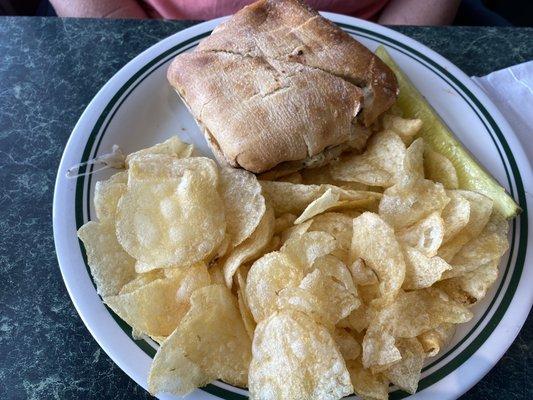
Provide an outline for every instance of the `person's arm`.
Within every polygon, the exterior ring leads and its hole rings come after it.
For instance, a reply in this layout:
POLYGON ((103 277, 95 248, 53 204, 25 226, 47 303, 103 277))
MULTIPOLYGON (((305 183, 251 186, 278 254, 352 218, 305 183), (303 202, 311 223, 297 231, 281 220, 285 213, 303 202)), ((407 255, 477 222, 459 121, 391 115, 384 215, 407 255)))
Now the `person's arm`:
POLYGON ((59 17, 85 17, 108 18, 150 18, 136 0, 49 0, 59 17))
POLYGON ((380 24, 399 25, 446 25, 451 23, 455 17, 461 0, 391 0, 381 14, 378 21, 380 24))

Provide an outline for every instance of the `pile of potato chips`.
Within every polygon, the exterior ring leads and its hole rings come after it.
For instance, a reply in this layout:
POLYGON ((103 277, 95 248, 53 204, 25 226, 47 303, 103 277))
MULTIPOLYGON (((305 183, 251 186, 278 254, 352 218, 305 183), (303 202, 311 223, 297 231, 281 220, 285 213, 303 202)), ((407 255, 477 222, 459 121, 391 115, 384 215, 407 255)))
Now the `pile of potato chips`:
POLYGON ((149 391, 182 395, 217 379, 248 389, 252 399, 339 399, 354 392, 365 399, 387 399, 390 383, 412 394, 416 391, 424 359, 437 355, 454 333, 454 325, 471 320, 470 306, 482 299, 497 278, 499 260, 508 248, 506 220, 493 210, 492 199, 475 192, 460 190, 457 175, 449 159, 425 146, 422 138, 414 139, 422 121, 405 119, 391 112, 383 117, 363 154, 347 154, 336 162, 320 168, 301 171, 277 181, 260 181, 248 171, 220 167, 208 158, 193 156, 193 147, 175 138, 128 156, 127 169, 96 185, 94 200, 98 222, 90 221, 79 230, 97 288, 105 303, 133 328, 135 335, 148 335, 161 344, 149 375, 149 391))

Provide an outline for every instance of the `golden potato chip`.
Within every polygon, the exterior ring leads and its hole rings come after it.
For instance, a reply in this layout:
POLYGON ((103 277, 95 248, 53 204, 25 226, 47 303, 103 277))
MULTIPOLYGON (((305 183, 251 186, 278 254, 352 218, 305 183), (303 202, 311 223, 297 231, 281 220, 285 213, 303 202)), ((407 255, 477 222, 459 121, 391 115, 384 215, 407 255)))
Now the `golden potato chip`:
POLYGON ((369 316, 368 309, 367 305, 361 303, 359 307, 355 309, 346 317, 338 322, 337 327, 348 328, 355 331, 360 333, 364 330, 368 328, 369 322, 369 316))
POLYGON ((246 330, 250 338, 253 339, 256 324, 246 301, 246 278, 245 274, 240 267, 236 274, 237 278, 238 288, 237 294, 239 310, 246 330))
POLYGON ((107 218, 115 218, 117 203, 126 190, 127 186, 127 171, 122 171, 113 175, 107 180, 97 182, 94 191, 94 205, 97 218, 101 221, 107 218))
POLYGON ((320 232, 306 232, 301 235, 292 237, 284 243, 280 251, 288 256, 294 264, 303 270, 309 269, 316 259, 332 252, 337 246, 336 240, 329 234, 325 232, 320 232))
POLYGON ((379 215, 389 224, 396 229, 403 228, 411 225, 423 218, 436 211, 439 212, 446 206, 449 200, 441 183, 435 183, 426 179, 413 182, 407 185, 395 185, 385 190, 379 206, 379 215))
POLYGON ((448 323, 445 323, 438 326, 434 329, 424 332, 418 336, 418 340, 422 345, 427 357, 432 357, 438 354, 442 348, 443 348, 449 343, 452 338, 454 334, 456 329, 456 325, 448 323))
POLYGON ((256 229, 265 213, 266 206, 261 187, 255 175, 245 170, 226 167, 220 169, 220 191, 224 205, 227 232, 231 238, 232 245, 237 246, 250 236, 256 229))
MULTIPOLYGON (((279 309, 290 308, 303 312, 322 324, 327 327, 333 327, 339 320, 348 316, 361 303, 358 299, 356 290, 351 279, 348 285, 344 282, 338 279, 338 275, 334 273, 328 274, 329 270, 328 265, 323 265, 324 268, 318 268, 305 276, 298 287, 288 287, 280 291, 278 299, 279 309)), ((327 263, 334 269, 333 263, 327 263)), ((345 271, 350 279, 348 271, 345 271)), ((341 266, 345 269, 341 262, 341 266)))
POLYGON ((312 184, 317 185, 324 184, 328 184, 344 188, 345 189, 361 191, 367 191, 376 188, 372 188, 369 186, 361 183, 355 182, 337 180, 333 178, 330 171, 331 167, 331 163, 326 165, 321 167, 310 169, 305 169, 300 171, 304 184, 310 185, 312 184))
POLYGON ((420 378, 421 370, 423 366, 425 355, 424 349, 420 343, 416 338, 410 338, 406 339, 399 339, 396 344, 401 354, 401 360, 387 368, 383 373, 390 382, 409 393, 413 394, 416 392, 420 378))
POLYGON ((468 242, 479 235, 489 220, 492 213, 493 205, 493 201, 488 197, 476 192, 462 190, 458 190, 454 192, 459 194, 469 202, 470 206, 470 216, 468 224, 443 245, 439 250, 438 255, 449 263, 460 249, 468 242))
POLYGON ((490 261, 474 270, 455 277, 438 282, 437 287, 443 290, 453 299, 458 302, 468 306, 473 305, 485 297, 487 292, 497 279, 498 275, 498 269, 499 259, 490 261))
MULTIPOLYGON (((177 294, 183 287, 182 283, 197 288, 210 284, 205 264, 199 263, 201 265, 193 266, 189 269, 195 273, 184 283, 188 270, 179 270, 171 277, 166 277, 154 280, 129 292, 113 296, 104 297, 105 303, 126 322, 136 330, 151 336, 167 336, 172 333, 189 308, 189 296, 184 297, 177 294), (203 274, 197 272, 205 270, 203 274)), ((183 291, 188 291, 186 287, 183 291)))
POLYGON ((404 246, 404 252, 406 267, 405 279, 402 287, 407 290, 421 289, 429 287, 441 279, 442 273, 453 268, 440 257, 428 257, 424 254, 416 249, 408 246, 404 246))
POLYGON ((389 383, 385 377, 381 374, 374 374, 368 369, 364 368, 360 360, 351 360, 346 363, 354 389, 355 394, 365 400, 388 400, 388 395, 389 383))
POLYGON ((343 357, 345 361, 348 360, 354 360, 358 358, 361 352, 361 346, 354 337, 346 330, 342 328, 336 328, 333 332, 333 338, 343 357))
MULTIPOLYGON (((393 327, 380 320, 377 321, 372 319, 365 334, 362 345, 362 361, 364 368, 379 367, 386 367, 393 363, 398 362, 401 358, 400 352, 396 346, 395 339, 392 332, 393 327)), ((383 311, 380 315, 384 315, 383 311)), ((380 316, 379 319, 384 318, 380 316)))
MULTIPOLYGON (((153 270, 146 273, 136 274, 135 278, 124 285, 120 290, 118 294, 125 294, 130 293, 148 284, 157 279, 162 279, 166 277, 162 269, 156 269, 158 270, 153 270)), ((180 269, 177 273, 181 273, 180 269)), ((174 276, 169 276, 172 278, 174 276)))
POLYGON ((286 310, 274 314, 260 323, 257 327, 253 342, 253 357, 250 365, 249 380, 250 397, 256 399, 283 399, 336 400, 353 392, 349 374, 342 356, 337 348, 333 339, 327 330, 302 313, 286 310))
POLYGON ((91 273, 97 288, 97 292, 102 296, 110 296, 118 294, 121 288, 135 277, 135 260, 127 253, 124 250, 118 242, 115 233, 114 219, 108 219, 101 222, 89 221, 78 230, 78 235, 84 244, 91 273))
POLYGON ((422 126, 422 120, 418 119, 405 119, 395 115, 387 114, 383 116, 383 128, 392 130, 400 137, 406 146, 410 144, 422 126))
POLYGON ((349 253, 351 245, 353 218, 342 213, 334 212, 329 212, 317 216, 312 219, 312 223, 308 230, 313 231, 321 231, 326 232, 333 236, 337 243, 337 248, 331 253, 334 255, 345 263, 349 263, 349 253))
POLYGON ((404 177, 402 178, 404 182, 415 181, 420 179, 424 179, 424 141, 422 138, 418 138, 408 147, 406 151, 406 155, 404 161, 404 169, 403 171, 404 177))
POLYGON ((325 191, 321 196, 309 204, 299 217, 295 220, 294 224, 299 224, 328 210, 336 210, 338 209, 360 207, 375 208, 371 206, 377 205, 380 197, 377 193, 372 192, 354 191, 345 190, 332 186, 325 191), (341 200, 342 196, 345 200, 341 200))
POLYGON ((309 204, 298 218, 296 219, 294 223, 297 224, 304 222, 313 217, 324 212, 333 207, 339 202, 339 193, 333 192, 331 187, 318 198, 309 204))
POLYGON ((267 181, 260 181, 265 196, 269 201, 274 209, 276 216, 279 216, 286 213, 298 214, 302 212, 307 206, 311 202, 322 195, 327 189, 324 185, 314 185, 294 184, 289 182, 267 181))
POLYGON ((401 248, 394 234, 393 229, 386 224, 378 215, 369 212, 365 212, 353 220, 353 234, 351 248, 351 259, 361 258, 365 263, 377 276, 382 297, 385 302, 392 300, 402 285, 405 275, 405 264, 401 248))
POLYGON ((181 141, 178 136, 174 136, 169 139, 163 142, 148 148, 146 148, 130 154, 126 158, 126 166, 128 167, 132 159, 138 157, 143 156, 149 154, 159 154, 172 156, 178 158, 186 158, 191 156, 194 149, 194 146, 181 141))
POLYGON ((399 230, 397 234, 400 241, 418 250, 428 257, 432 257, 436 255, 443 241, 444 233, 444 221, 440 216, 439 212, 434 212, 427 217, 417 222, 413 225, 399 230))
POLYGON ((233 250, 226 259, 222 261, 222 267, 226 284, 230 288, 231 288, 235 271, 244 263, 253 260, 259 256, 269 243, 273 235, 274 225, 274 214, 272 209, 269 205, 261 221, 251 236, 233 250))
POLYGON ((185 395, 197 387, 202 386, 216 379, 220 379, 232 385, 245 386, 247 381, 249 364, 251 359, 251 343, 246 331, 239 312, 236 299, 224 285, 211 285, 195 291, 191 298, 191 307, 174 332, 165 340, 155 356, 148 379, 148 387, 151 394, 164 392, 179 395, 185 395))
POLYGON ((246 282, 246 301, 256 322, 259 322, 277 310, 277 298, 282 289, 289 287, 294 287, 298 286, 303 278, 304 274, 301 268, 295 265, 291 258, 281 252, 274 252, 265 255, 253 263, 248 274, 246 282))
POLYGON ((508 224, 505 218, 494 212, 481 233, 469 242, 465 244, 453 258, 451 262, 452 269, 444 274, 442 278, 449 278, 465 274, 494 261, 498 261, 509 248, 509 243, 507 239, 508 224))
POLYGON ((457 173, 452 163, 448 158, 433 150, 427 145, 424 150, 424 169, 426 177, 431 180, 442 183, 446 189, 458 189, 459 185, 457 173))
MULTIPOLYGON (((184 308, 188 309, 189 301, 194 291, 200 288, 211 284, 211 278, 207 267, 204 262, 200 262, 191 266, 181 273, 181 280, 176 293, 176 299, 178 303, 188 305, 184 308)), ((165 274, 169 277, 169 270, 165 270, 165 274)))
POLYGON ((222 268, 222 263, 218 262, 211 265, 210 265, 208 270, 211 280, 212 284, 225 284, 225 280, 222 268))
POLYGON ((288 213, 286 213, 279 216, 279 217, 275 219, 274 230, 274 235, 277 235, 288 229, 293 226, 294 222, 297 219, 296 215, 288 213))
MULTIPOLYGON (((117 238, 126 251, 148 268, 167 267, 171 265, 190 265, 201 260, 207 260, 218 248, 224 239, 226 227, 222 200, 217 192, 218 176, 210 174, 213 161, 206 158, 175 160, 174 165, 178 171, 182 167, 180 178, 168 178, 177 171, 169 171, 165 178, 161 180, 145 179, 137 181, 121 198, 118 204, 116 226, 117 238), (189 161, 195 159, 195 164, 189 161)), ((137 162, 134 158, 132 165, 137 162)))
POLYGON ((394 316, 389 322, 394 324, 393 332, 395 337, 408 338, 418 336, 423 332, 435 328, 444 323, 454 323, 454 324, 467 322, 471 319, 473 315, 467 308, 451 299, 443 291, 433 288, 428 288, 409 292, 400 292, 394 304, 387 307, 393 310, 385 312, 385 315, 394 316))
POLYGON ((293 173, 282 177, 277 180, 283 182, 288 182, 292 183, 299 184, 303 183, 302 179, 302 175, 298 171, 293 173))
POLYGON ((447 242, 451 239, 468 224, 470 217, 470 202, 454 190, 448 190, 447 195, 450 199, 450 201, 442 212, 442 216, 444 228, 444 234, 443 243, 447 242))
POLYGON ((372 285, 378 283, 378 279, 376 275, 373 270, 366 266, 365 262, 361 258, 357 258, 353 263, 349 264, 349 269, 351 273, 353 281, 357 285, 365 286, 368 285, 372 285))
POLYGON ((320 270, 323 274, 331 276, 342 288, 357 298, 357 290, 350 272, 346 265, 336 257, 330 254, 317 258, 314 262, 311 269, 320 270))
POLYGON ((311 226, 313 221, 309 220, 305 222, 298 225, 295 225, 289 228, 282 232, 280 239, 282 244, 292 239, 300 236, 307 232, 310 227, 311 226))
POLYGON ((366 151, 360 155, 348 155, 341 157, 340 161, 331 165, 330 168, 331 175, 334 179, 344 181, 353 181, 372 186, 384 186, 386 187, 394 185, 403 167, 406 150, 405 146, 399 136, 393 132, 385 130, 375 134, 369 139, 366 151))

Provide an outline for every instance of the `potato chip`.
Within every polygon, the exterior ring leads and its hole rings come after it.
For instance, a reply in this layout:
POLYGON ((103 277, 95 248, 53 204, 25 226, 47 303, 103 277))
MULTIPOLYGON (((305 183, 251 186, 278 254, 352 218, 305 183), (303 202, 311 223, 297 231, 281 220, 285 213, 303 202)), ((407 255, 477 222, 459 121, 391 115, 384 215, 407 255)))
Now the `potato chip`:
POLYGON ((116 239, 114 222, 112 219, 100 222, 89 221, 78 230, 78 235, 84 244, 91 273, 97 288, 97 292, 102 296, 110 296, 118 294, 122 287, 136 276, 135 267, 135 261, 121 246, 116 239))
POLYGON ((422 138, 418 138, 407 148, 405 157, 404 161, 403 172, 404 177, 402 178, 404 182, 415 181, 420 179, 424 179, 424 141, 422 138))
POLYGON ((449 200, 441 183, 435 183, 426 179, 413 182, 407 185, 395 185, 385 190, 379 206, 379 215, 390 225, 396 229, 403 228, 411 225, 423 218, 436 211, 439 212, 446 206, 449 200))
POLYGON ((366 212, 353 220, 353 234, 351 248, 351 259, 362 258, 365 263, 377 276, 381 293, 385 302, 392 300, 400 288, 403 282, 405 274, 405 264, 401 248, 394 234, 394 231, 376 214, 366 212))
POLYGON ((400 352, 396 346, 395 339, 392 333, 392 328, 381 322, 372 321, 369 325, 364 337, 362 345, 362 361, 364 368, 379 367, 387 367, 391 364, 399 361, 402 358, 400 352))
POLYGON ((351 360, 346 363, 354 389, 355 394, 365 400, 388 400, 388 395, 389 383, 385 377, 381 374, 374 374, 369 370, 364 368, 360 360, 351 360))
POLYGON ((313 231, 321 231, 326 232, 333 236, 337 243, 337 248, 331 253, 344 262, 349 263, 349 253, 351 245, 353 218, 342 213, 334 212, 329 212, 317 216, 312 219, 312 223, 308 230, 313 231))
POLYGON ((311 218, 326 211, 327 210, 335 206, 339 201, 340 194, 332 191, 332 189, 328 189, 327 191, 318 198, 309 204, 299 217, 295 220, 294 224, 299 224, 306 221, 311 218))
POLYGON ((280 252, 273 252, 265 255, 253 263, 248 274, 246 282, 246 301, 256 322, 259 322, 277 310, 277 298, 282 289, 289 287, 294 287, 298 286, 303 278, 304 274, 301 268, 295 265, 293 261, 287 255, 280 252))
POLYGON ((424 254, 416 249, 408 246, 404 246, 404 252, 406 267, 405 279, 402 286, 405 290, 410 290, 426 288, 431 286, 436 282, 440 280, 443 273, 453 268, 440 257, 428 257, 424 254))
POLYGON ((279 251, 282 244, 281 242, 281 238, 278 236, 273 236, 267 245, 263 250, 262 253, 265 254, 276 251, 279 251))
POLYGON ((274 230, 274 235, 277 235, 281 233, 287 229, 293 226, 294 222, 297 218, 296 215, 289 213, 288 213, 280 215, 278 218, 275 219, 274 230))
POLYGON ((479 235, 489 220, 492 213, 493 205, 493 200, 479 193, 461 190, 461 191, 454 191, 470 202, 470 214, 469 223, 442 246, 439 250, 438 255, 449 263, 460 249, 468 242, 479 235))
POLYGON ((470 202, 454 190, 448 190, 447 195, 450 199, 450 201, 442 212, 442 216, 444 228, 444 234, 443 243, 447 242, 451 239, 467 225, 470 218, 470 202))
POLYGON ((330 169, 332 177, 337 180, 346 181, 353 181, 372 186, 384 186, 386 187, 394 185, 403 167, 406 150, 405 146, 398 135, 391 131, 384 130, 375 134, 369 139, 366 151, 362 155, 353 154, 342 156, 340 161, 331 165, 330 169))
POLYGON ((283 244, 292 239, 298 237, 302 235, 308 231, 313 222, 312 220, 309 220, 305 222, 298 225, 295 225, 289 228, 282 232, 280 239, 281 239, 281 243, 283 244))
POLYGON ((336 240, 329 234, 325 232, 306 232, 301 235, 291 237, 282 247, 280 251, 288 256, 294 264, 303 270, 309 269, 316 259, 332 252, 337 246, 336 240))
POLYGON ((274 209, 276 216, 279 216, 286 213, 298 214, 302 212, 307 206, 311 202, 322 195, 327 189, 327 188, 322 185, 313 185, 295 184, 288 182, 266 181, 260 181, 265 196, 269 201, 274 209))
POLYGON ((359 306, 360 302, 357 297, 357 293, 347 270, 341 263, 341 267, 345 269, 351 282, 347 285, 346 280, 342 281, 338 279, 338 274, 328 272, 336 267, 330 261, 328 265, 324 265, 305 276, 298 287, 288 287, 280 291, 278 301, 279 309, 290 308, 303 312, 322 324, 327 327, 332 327, 341 319, 347 317, 353 310, 359 306))
POLYGON ((117 314, 132 327, 141 332, 151 336, 167 336, 172 333, 189 308, 189 297, 176 294, 180 291, 189 292, 186 287, 182 290, 182 284, 196 288, 209 285, 209 278, 205 264, 199 262, 199 266, 192 266, 189 270, 194 272, 191 277, 184 281, 188 270, 179 270, 171 277, 167 277, 154 280, 129 292, 113 296, 104 297, 105 303, 117 314), (203 274, 197 272, 204 270, 203 274))
MULTIPOLYGON (((205 263, 202 262, 195 264, 183 271, 181 275, 181 281, 176 292, 176 300, 181 304, 187 304, 187 310, 188 308, 189 301, 194 291, 200 288, 211 284, 211 278, 209 272, 205 263)), ((166 275, 169 276, 169 270, 165 270, 166 275)))
POLYGON ((416 338, 411 338, 407 339, 400 339, 395 343, 400 352, 402 357, 400 361, 388 367, 384 374, 389 381, 409 393, 413 394, 416 392, 420 378, 421 370, 423 366, 425 355, 424 349, 420 343, 416 338))
POLYGON ((225 284, 225 281, 221 263, 217 262, 212 265, 210 265, 208 270, 211 280, 212 284, 225 284))
POLYGON ((246 301, 246 278, 245 274, 240 267, 236 274, 237 278, 238 288, 237 294, 239 310, 247 333, 251 340, 253 338, 256 324, 246 301))
POLYGON ((257 228, 248 239, 247 239, 233 250, 226 259, 222 261, 222 267, 226 284, 231 289, 234 274, 241 265, 258 257, 269 243, 273 235, 274 225, 274 214, 272 209, 269 205, 260 223, 257 228))
POLYGON ((364 184, 356 182, 337 180, 333 178, 330 171, 331 167, 331 163, 321 167, 310 169, 305 169, 300 171, 303 181, 303 183, 308 185, 315 184, 313 185, 327 184, 334 185, 345 189, 363 191, 373 190, 376 189, 364 184))
POLYGON ((433 150, 427 145, 424 150, 424 169, 426 177, 431 180, 442 183, 446 189, 458 189, 459 185, 457 173, 452 163, 448 158, 433 150))
POLYGON ((448 323, 445 323, 438 326, 434 329, 424 332, 418 336, 418 340, 422 345, 427 357, 433 357, 439 353, 441 349, 445 347, 451 340, 454 334, 456 329, 456 325, 448 323))
POLYGON ((365 303, 361 303, 358 308, 354 309, 348 316, 338 322, 337 325, 339 327, 348 328, 352 330, 360 333, 364 330, 368 328, 369 322, 369 318, 368 307, 365 303))
POLYGON ((216 379, 220 379, 232 385, 245 386, 247 381, 248 369, 251 358, 251 344, 240 315, 236 299, 224 285, 211 285, 195 291, 191 298, 191 307, 175 331, 165 341, 156 354, 149 374, 148 383, 149 390, 152 394, 164 392, 179 395, 185 395, 197 387, 202 386, 216 379))
POLYGON ((302 179, 302 175, 298 171, 293 173, 282 177, 277 180, 283 182, 288 182, 292 183, 299 184, 303 183, 302 179))
POLYGON ((365 262, 361 258, 357 258, 353 263, 349 264, 349 269, 351 273, 353 281, 357 285, 365 286, 367 285, 371 285, 379 283, 376 275, 373 270, 366 266, 365 262))
POLYGON ((353 392, 349 374, 342 356, 337 348, 333 339, 327 330, 302 313, 286 310, 275 314, 260 323, 257 327, 253 343, 253 358, 250 366, 249 381, 250 397, 256 399, 297 399, 336 400, 353 392))
MULTIPOLYGON (((158 270, 153 270, 146 273, 136 274, 135 278, 124 285, 117 294, 125 294, 130 293, 158 279, 162 279, 166 277, 162 269, 156 269, 158 270)), ((182 270, 176 270, 181 274, 182 270)), ((171 275, 170 278, 174 278, 171 275)))
POLYGON ((224 205, 227 232, 231 238, 232 245, 236 246, 252 235, 265 213, 266 206, 261 187, 255 175, 245 170, 226 167, 220 169, 220 191, 224 205))
POLYGON ((397 235, 399 240, 405 244, 417 249, 419 251, 428 257, 432 257, 436 255, 442 243, 444 235, 444 222, 437 211, 427 217, 419 221, 413 225, 399 230, 397 235))
POLYGON ((346 208, 362 207, 369 208, 373 208, 378 203, 380 196, 373 192, 353 191, 345 190, 331 186, 318 198, 309 204, 299 217, 295 220, 294 224, 299 224, 307 220, 328 210, 336 210, 346 208), (340 200, 342 196, 346 200, 340 200))
POLYGON ((333 338, 342 355, 345 360, 354 360, 358 358, 361 352, 361 346, 354 337, 346 330, 342 328, 336 328, 333 332, 333 338))
POLYGON ((438 282, 437 287, 443 290, 454 300, 467 306, 473 305, 485 297, 487 292, 497 279, 498 275, 498 269, 499 259, 490 261, 474 270, 455 277, 438 282))
POLYGON ((101 221, 107 218, 115 218, 117 203, 126 190, 127 186, 127 171, 122 171, 113 175, 107 180, 97 182, 94 191, 94 205, 97 218, 101 221))
MULTIPOLYGON (((165 178, 159 181, 147 178, 136 182, 122 197, 118 204, 116 230, 119 242, 129 254, 150 268, 167 267, 171 265, 190 265, 198 261, 208 259, 218 248, 224 239, 226 227, 222 201, 217 190, 218 181, 217 176, 210 173, 213 161, 205 158, 198 158, 194 163, 190 162, 191 159, 177 160, 174 164, 175 170, 165 171, 165 178), (171 177, 181 171, 181 177, 171 177)), ((132 165, 137 161, 133 159, 132 165)))
POLYGON ((448 278, 465 274, 494 261, 498 261, 509 248, 509 243, 507 239, 508 224, 506 220, 499 214, 494 213, 489 220, 480 234, 462 247, 460 251, 455 255, 450 263, 453 268, 442 276, 448 278))
POLYGON ((388 307, 393 310, 385 312, 385 315, 392 315, 395 317, 391 321, 394 325, 393 331, 395 337, 408 338, 418 336, 423 332, 435 328, 444 323, 454 323, 454 324, 467 322, 471 319, 473 315, 467 308, 451 299, 443 291, 433 288, 427 288, 408 292, 400 292, 394 304, 388 307))
POLYGON ((392 130, 400 137, 406 146, 410 144, 422 126, 422 121, 419 119, 408 119, 402 118, 398 116, 389 114, 385 114, 383 117, 383 128, 392 130))
POLYGON ((186 158, 191 156, 194 149, 193 145, 181 141, 178 136, 174 136, 169 139, 163 142, 148 148, 146 148, 130 154, 126 158, 126 166, 128 167, 130 163, 133 158, 140 157, 149 154, 159 154, 171 156, 178 158, 186 158))

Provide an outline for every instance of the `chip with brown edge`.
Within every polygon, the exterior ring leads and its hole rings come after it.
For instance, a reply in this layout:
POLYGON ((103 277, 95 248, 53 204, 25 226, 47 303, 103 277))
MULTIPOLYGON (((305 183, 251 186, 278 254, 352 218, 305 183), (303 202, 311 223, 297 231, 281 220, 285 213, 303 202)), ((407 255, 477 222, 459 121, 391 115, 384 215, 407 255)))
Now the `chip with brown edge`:
POLYGON ((348 395, 353 392, 349 374, 342 356, 329 332, 322 326, 316 323, 309 317, 297 311, 285 310, 276 313, 258 324, 254 338, 252 351, 253 355, 249 375, 249 383, 250 397, 256 399, 297 399, 320 400, 336 400, 348 395))
POLYGON ((191 298, 191 307, 174 332, 165 340, 154 358, 148 379, 148 386, 150 393, 169 393, 177 395, 183 395, 216 379, 220 379, 232 385, 244 387, 247 383, 249 366, 251 358, 251 344, 239 312, 237 301, 231 292, 223 285, 210 285, 195 291, 191 298))

